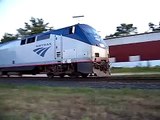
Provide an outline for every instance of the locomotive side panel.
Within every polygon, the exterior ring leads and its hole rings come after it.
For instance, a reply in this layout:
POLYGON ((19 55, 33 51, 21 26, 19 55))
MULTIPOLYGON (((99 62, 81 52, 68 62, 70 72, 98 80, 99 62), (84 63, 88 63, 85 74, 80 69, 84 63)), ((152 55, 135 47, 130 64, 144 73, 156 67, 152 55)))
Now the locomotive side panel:
POLYGON ((66 37, 63 37, 63 63, 69 63, 74 64, 75 68, 76 68, 75 72, 82 74, 81 75, 86 77, 88 74, 93 72, 93 69, 91 51, 92 46, 86 43, 82 42, 81 41, 66 37))
POLYGON ((77 40, 65 37, 63 37, 63 60, 71 59, 73 63, 74 62, 79 62, 87 60, 91 60, 91 45, 85 43, 77 40))
POLYGON ((17 61, 16 60, 17 65, 25 66, 28 65, 32 65, 45 64, 47 62, 52 62, 54 58, 54 49, 53 44, 55 43, 51 40, 53 39, 47 39, 49 40, 45 40, 39 41, 29 44, 19 46, 15 51, 16 51, 16 55, 17 61))
POLYGON ((15 53, 14 48, 9 48, 11 49, 7 48, 6 49, 0 50, 0 67, 2 67, 11 66, 15 64, 16 56, 16 51, 15 53))

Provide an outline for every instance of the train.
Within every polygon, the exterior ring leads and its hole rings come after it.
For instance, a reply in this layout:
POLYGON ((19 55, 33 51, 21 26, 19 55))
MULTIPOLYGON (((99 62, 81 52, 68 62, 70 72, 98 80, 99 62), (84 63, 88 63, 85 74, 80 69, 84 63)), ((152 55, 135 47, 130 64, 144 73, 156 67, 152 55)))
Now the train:
POLYGON ((0 76, 7 75, 5 76, 15 75, 19 75, 21 76, 25 74, 30 74, 34 75, 39 74, 46 74, 50 78, 54 78, 52 77, 57 76, 64 77, 65 75, 72 76, 79 76, 83 77, 92 76, 106 76, 110 75, 109 56, 109 50, 107 45, 94 28, 86 24, 81 24, 79 23, 74 25, 54 30, 52 30, 29 36, 22 39, 19 39, 4 43, 0 44, 0 76))

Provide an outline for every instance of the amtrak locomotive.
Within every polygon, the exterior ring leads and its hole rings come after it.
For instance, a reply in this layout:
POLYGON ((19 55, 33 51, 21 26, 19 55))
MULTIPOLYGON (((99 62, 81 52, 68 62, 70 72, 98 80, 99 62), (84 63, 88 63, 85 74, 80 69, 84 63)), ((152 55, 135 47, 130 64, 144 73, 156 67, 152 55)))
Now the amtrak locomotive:
POLYGON ((48 31, 40 34, 33 35, 24 39, 12 41, 6 43, 0 44, 0 75, 8 75, 16 74, 20 75, 25 74, 39 74, 43 73, 48 75, 48 77, 52 77, 57 76, 64 77, 65 75, 74 76, 78 76, 87 77, 88 75, 105 76, 110 75, 109 66, 109 62, 108 58, 109 54, 108 48, 103 40, 98 34, 97 31, 90 26, 85 24, 77 24, 72 26, 71 26, 60 29, 48 31))

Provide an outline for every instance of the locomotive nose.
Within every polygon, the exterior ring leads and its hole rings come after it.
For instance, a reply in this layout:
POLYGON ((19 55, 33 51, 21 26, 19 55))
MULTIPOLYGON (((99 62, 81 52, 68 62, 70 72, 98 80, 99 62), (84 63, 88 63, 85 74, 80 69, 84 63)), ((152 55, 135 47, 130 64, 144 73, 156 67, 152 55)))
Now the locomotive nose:
POLYGON ((99 77, 105 77, 109 75, 110 75, 110 66, 108 61, 103 60, 99 62, 94 62, 93 68, 93 72, 99 77))

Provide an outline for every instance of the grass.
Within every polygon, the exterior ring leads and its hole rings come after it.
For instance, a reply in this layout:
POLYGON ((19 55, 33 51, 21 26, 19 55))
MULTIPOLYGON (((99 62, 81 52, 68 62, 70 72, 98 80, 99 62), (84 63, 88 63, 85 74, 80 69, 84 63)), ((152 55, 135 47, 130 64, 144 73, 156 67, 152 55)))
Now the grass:
POLYGON ((52 87, 26 86, 4 85, 0 85, 0 120, 156 120, 160 119, 160 90, 153 90, 119 89, 102 89, 80 88, 58 88, 52 87))
POLYGON ((160 72, 160 67, 136 67, 132 68, 111 68, 111 72, 114 73, 133 73, 146 72, 160 72))

